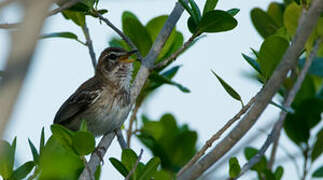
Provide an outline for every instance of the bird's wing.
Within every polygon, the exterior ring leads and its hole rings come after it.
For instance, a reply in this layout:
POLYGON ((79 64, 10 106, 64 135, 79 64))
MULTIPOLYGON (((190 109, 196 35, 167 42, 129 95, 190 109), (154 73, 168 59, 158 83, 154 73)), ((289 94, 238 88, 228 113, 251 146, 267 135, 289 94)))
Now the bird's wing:
POLYGON ((87 109, 89 105, 93 103, 97 99, 100 94, 102 90, 102 89, 96 79, 92 78, 91 78, 80 86, 64 103, 60 108, 56 114, 54 121, 55 124, 65 124, 69 122, 73 117, 87 109))

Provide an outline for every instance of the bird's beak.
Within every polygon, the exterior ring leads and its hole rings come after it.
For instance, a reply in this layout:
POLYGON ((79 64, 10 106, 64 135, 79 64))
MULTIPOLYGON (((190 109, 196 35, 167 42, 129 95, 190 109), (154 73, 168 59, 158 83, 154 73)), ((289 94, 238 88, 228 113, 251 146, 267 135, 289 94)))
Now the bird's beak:
POLYGON ((128 52, 124 55, 123 55, 119 58, 119 62, 126 63, 132 63, 136 60, 132 59, 129 59, 130 56, 137 52, 137 50, 133 50, 128 52))

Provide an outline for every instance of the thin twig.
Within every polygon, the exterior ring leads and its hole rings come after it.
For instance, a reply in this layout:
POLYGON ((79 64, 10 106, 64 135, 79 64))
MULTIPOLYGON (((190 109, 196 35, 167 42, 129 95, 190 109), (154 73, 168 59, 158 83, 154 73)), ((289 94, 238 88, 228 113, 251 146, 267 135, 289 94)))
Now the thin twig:
POLYGON ((123 136, 122 132, 120 128, 119 128, 115 130, 115 133, 117 137, 117 139, 121 148, 124 149, 128 148, 128 146, 123 136))
POLYGON ((178 173, 177 176, 181 175, 186 169, 192 166, 195 162, 201 158, 209 147, 211 147, 214 142, 215 141, 220 138, 223 133, 234 123, 238 120, 239 120, 242 115, 247 112, 247 111, 255 101, 255 97, 254 97, 231 119, 215 134, 208 140, 206 142, 199 152, 197 152, 189 162, 184 165, 178 173))
MULTIPOLYGON (((107 18, 103 17, 100 13, 96 12, 95 11, 95 15, 97 15, 101 21, 102 20, 104 22, 120 36, 131 48, 133 50, 138 50, 137 48, 134 43, 133 43, 129 37, 128 37, 120 30, 110 22, 107 18)), ((143 58, 140 52, 138 51, 136 53, 137 58, 141 61, 143 58)))
POLYGON ((188 180, 195 179, 198 177, 228 152, 252 127, 256 122, 267 106, 273 97, 277 92, 286 78, 286 76, 289 70, 297 66, 299 56, 303 49, 306 42, 316 25, 321 13, 323 9, 323 0, 314 0, 306 16, 300 20, 298 28, 294 37, 291 44, 286 51, 281 61, 273 73, 271 77, 257 96, 254 104, 247 113, 223 140, 219 143, 208 153, 196 163, 185 171, 182 175, 178 176, 177 180, 188 180))
POLYGON ((82 27, 83 32, 86 39, 86 46, 88 47, 90 56, 91 57, 91 61, 94 68, 95 70, 96 64, 96 56, 94 50, 92 41, 90 36, 88 27, 87 26, 86 21, 82 27))
MULTIPOLYGON (((268 148, 269 148, 270 144, 278 138, 278 135, 283 126, 284 121, 287 115, 287 112, 283 111, 281 111, 279 119, 275 124, 271 132, 268 136, 265 142, 257 154, 246 163, 243 167, 238 178, 240 177, 257 163, 259 162, 261 158, 265 153, 268 148)), ((316 41, 316 42, 314 47, 307 59, 303 68, 294 85, 288 94, 287 98, 284 103, 284 106, 290 108, 291 105, 304 80, 309 69, 317 53, 319 45, 320 45, 320 40, 316 41)))
POLYGON ((21 23, 14 23, 8 24, 10 23, 3 23, 5 24, 0 24, 0 29, 11 29, 19 27, 20 24, 21 26, 21 23))
POLYGON ((140 107, 141 103, 136 103, 131 115, 129 122, 129 126, 127 132, 127 140, 128 148, 130 148, 131 137, 133 133, 132 130, 133 125, 134 121, 136 118, 137 113, 140 107))
POLYGON ((135 171, 141 159, 143 152, 143 148, 142 150, 141 148, 140 153, 137 159, 135 164, 131 170, 126 177, 125 180, 129 180, 131 176, 135 171))
POLYGON ((48 13, 48 16, 51 16, 63 11, 71 7, 80 1, 81 0, 71 0, 69 1, 68 1, 61 6, 55 9, 48 13))
POLYGON ((303 169, 303 175, 301 179, 301 180, 305 180, 308 172, 308 167, 307 169, 309 154, 309 146, 310 145, 306 144, 306 147, 303 153, 304 158, 303 169))
POLYGON ((158 64, 155 65, 153 69, 161 69, 172 62, 189 47, 190 47, 190 45, 194 42, 195 38, 199 36, 201 34, 199 33, 195 34, 193 34, 183 45, 183 46, 176 51, 169 57, 158 64))

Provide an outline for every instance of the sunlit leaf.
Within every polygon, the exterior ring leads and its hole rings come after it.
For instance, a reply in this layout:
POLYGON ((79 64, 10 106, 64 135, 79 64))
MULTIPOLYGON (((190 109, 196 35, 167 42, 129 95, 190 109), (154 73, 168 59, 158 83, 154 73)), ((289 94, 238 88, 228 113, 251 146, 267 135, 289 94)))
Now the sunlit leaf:
POLYGON ((298 22, 301 15, 302 8, 301 6, 296 4, 297 3, 291 3, 285 10, 283 18, 284 18, 284 24, 287 29, 287 30, 291 37, 292 36, 296 33, 296 30, 298 26, 298 22))
POLYGON ((63 14, 66 19, 70 19, 77 25, 82 27, 85 23, 85 14, 81 12, 77 12, 68 10, 65 10, 64 12, 63 10, 63 14))
POLYGON ((289 42, 285 39, 278 36, 270 36, 263 42, 260 49, 258 61, 260 65, 261 70, 263 74, 266 79, 269 79, 274 70, 281 60, 285 52, 289 46, 289 42))
POLYGON ((139 180, 147 180, 151 179, 152 175, 156 172, 157 168, 160 163, 160 159, 157 157, 152 158, 147 164, 146 164, 140 177, 139 180))
POLYGON ((82 155, 86 155, 90 153, 94 150, 95 146, 95 139, 93 135, 91 133, 87 132, 79 131, 81 132, 76 132, 74 136, 72 138, 72 145, 73 147, 79 155, 84 156, 82 155))
POLYGON ((237 158, 235 157, 231 157, 229 161, 229 175, 232 179, 233 178, 237 177, 240 173, 241 169, 237 158))
POLYGON ((122 27, 123 31, 133 42, 139 50, 143 56, 146 56, 148 53, 152 45, 152 40, 149 33, 136 16, 132 13, 128 11, 125 11, 122 15, 122 27))

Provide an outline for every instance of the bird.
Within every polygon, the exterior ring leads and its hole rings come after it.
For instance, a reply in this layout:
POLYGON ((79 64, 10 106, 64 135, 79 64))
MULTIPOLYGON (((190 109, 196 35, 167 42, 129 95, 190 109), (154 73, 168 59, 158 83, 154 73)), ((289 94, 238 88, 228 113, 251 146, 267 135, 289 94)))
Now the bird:
POLYGON ((87 122, 88 131, 97 136, 112 132, 117 128, 121 127, 131 107, 131 94, 130 89, 133 66, 134 59, 129 57, 138 51, 135 50, 131 51, 126 51, 125 49, 116 47, 107 47, 101 54, 95 69, 95 73, 94 76, 87 80, 65 101, 56 114, 54 120, 54 124, 59 124, 73 131, 78 131, 83 120, 87 122))

